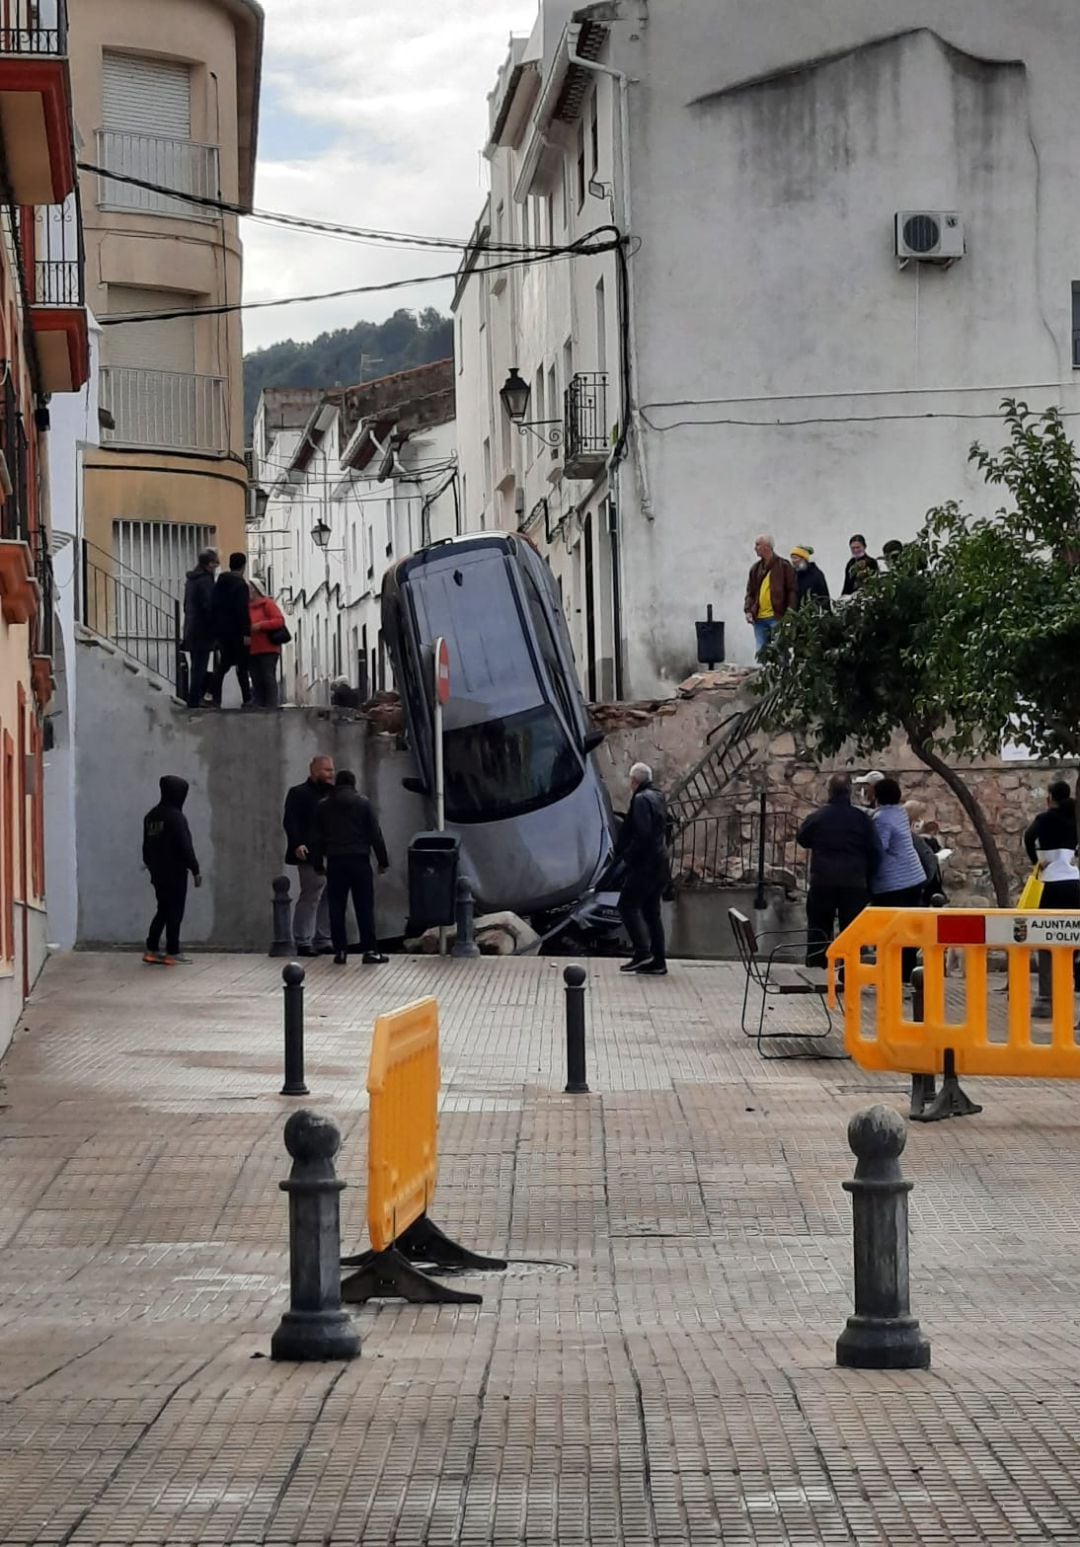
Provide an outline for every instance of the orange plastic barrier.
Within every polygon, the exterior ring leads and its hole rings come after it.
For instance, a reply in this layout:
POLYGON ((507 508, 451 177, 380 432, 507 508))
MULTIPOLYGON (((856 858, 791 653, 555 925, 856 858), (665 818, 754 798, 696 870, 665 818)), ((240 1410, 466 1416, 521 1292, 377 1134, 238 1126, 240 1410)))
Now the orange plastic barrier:
POLYGON ((956 1074, 1080 1079, 1080 1045, 1074 1025, 1074 953, 1080 950, 1080 913, 950 910, 868 909, 829 947, 830 1003, 835 1005, 841 966, 846 1049, 861 1068, 931 1075, 945 1073, 945 1052, 954 1055, 956 1074), (1052 1021, 1032 1023, 1031 957, 1038 950, 1052 954, 1052 1021), (902 990, 901 960, 904 947, 920 950, 924 972, 923 1021, 915 1022, 902 990), (1006 992, 991 995, 987 961, 992 952, 1007 955, 1006 992), (960 955, 963 974, 946 979, 946 960, 950 950, 960 955), (862 956, 869 948, 876 953, 872 961, 862 956))
POLYGON ((426 1212, 437 1182, 437 1107, 440 1084, 438 1004, 434 998, 428 998, 381 1017, 376 1022, 366 1087, 370 1096, 368 1160, 368 1223, 372 1246, 377 1252, 388 1248, 426 1212))

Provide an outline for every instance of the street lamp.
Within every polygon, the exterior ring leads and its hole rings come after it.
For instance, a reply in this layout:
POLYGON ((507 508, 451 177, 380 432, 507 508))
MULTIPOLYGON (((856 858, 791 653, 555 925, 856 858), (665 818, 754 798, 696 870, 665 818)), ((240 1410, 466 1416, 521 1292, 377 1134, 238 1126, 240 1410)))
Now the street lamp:
POLYGON ((525 419, 531 396, 530 386, 520 375, 517 367, 513 366, 499 393, 507 417, 523 435, 530 433, 550 447, 556 448, 562 445, 564 436, 564 426, 560 420, 529 421, 525 419))
POLYGON ((328 523, 320 519, 312 529, 311 536, 316 546, 322 550, 327 551, 332 533, 332 529, 328 523))

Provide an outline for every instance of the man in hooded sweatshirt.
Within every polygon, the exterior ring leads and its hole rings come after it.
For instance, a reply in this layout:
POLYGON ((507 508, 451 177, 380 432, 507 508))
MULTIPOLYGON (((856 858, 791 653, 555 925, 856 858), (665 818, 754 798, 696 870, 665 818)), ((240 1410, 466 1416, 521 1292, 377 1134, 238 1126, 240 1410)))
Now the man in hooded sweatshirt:
POLYGON ((142 861, 150 873, 156 897, 156 911, 148 932, 144 963, 169 966, 188 963, 180 949, 180 932, 186 905, 188 874, 192 876, 195 887, 201 886, 201 875, 188 824, 182 810, 189 788, 188 781, 168 774, 160 779, 161 800, 144 816, 142 861), (165 934, 166 952, 159 950, 163 930, 165 934))

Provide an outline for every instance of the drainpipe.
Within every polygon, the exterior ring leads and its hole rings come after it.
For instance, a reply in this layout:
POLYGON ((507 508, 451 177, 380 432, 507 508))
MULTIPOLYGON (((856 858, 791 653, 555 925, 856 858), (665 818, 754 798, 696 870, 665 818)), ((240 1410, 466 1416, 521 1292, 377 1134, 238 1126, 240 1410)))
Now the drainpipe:
MULTIPOLYGON (((577 52, 576 36, 568 40, 567 55, 569 62, 593 74, 604 75, 615 81, 618 98, 618 133, 621 183, 619 204, 621 217, 620 228, 625 236, 630 234, 632 219, 628 109, 628 74, 608 65, 585 58, 577 52)), ((635 290, 632 264, 627 260, 627 327, 630 361, 629 377, 632 402, 623 406, 633 425, 639 495, 642 512, 650 522, 655 520, 644 449, 641 420, 633 401, 638 380, 635 290)))

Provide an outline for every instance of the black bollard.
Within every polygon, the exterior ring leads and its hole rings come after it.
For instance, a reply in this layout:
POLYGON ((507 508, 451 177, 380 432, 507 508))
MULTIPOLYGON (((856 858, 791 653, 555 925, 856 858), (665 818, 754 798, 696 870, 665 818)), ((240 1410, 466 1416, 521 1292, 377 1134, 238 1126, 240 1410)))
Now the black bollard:
POLYGON ((880 1104, 853 1117, 848 1127, 848 1142, 857 1159, 854 1181, 842 1183, 853 1199, 855 1309, 837 1343, 836 1356, 838 1366, 865 1369, 927 1369, 930 1364, 930 1345, 910 1311, 908 1216, 908 1196, 913 1184, 903 1179, 899 1158, 906 1144, 907 1129, 902 1116, 880 1104))
POLYGON ((304 991, 305 971, 296 963, 291 963, 283 969, 284 1031, 284 1082, 281 1095, 302 1096, 309 1094, 304 1075, 304 991))
POLYGON ((291 916, 292 912, 289 877, 283 875, 275 878, 273 882, 272 921, 272 942, 269 954, 272 958, 290 957, 293 953, 291 916))
POLYGON ((336 1123, 305 1108, 292 1114, 284 1126, 285 1143, 293 1162, 289 1178, 278 1185, 289 1194, 290 1274, 290 1304, 271 1340, 271 1357, 277 1360, 316 1361, 352 1359, 360 1350, 360 1339, 350 1316, 342 1307, 340 1280, 340 1218, 339 1195, 346 1184, 337 1178, 334 1160, 342 1141, 336 1123))
POLYGON ((462 874, 456 880, 456 937, 450 953, 453 958, 471 959, 479 957, 481 953, 474 936, 474 901, 470 880, 462 874))
POLYGON ((570 965, 564 971, 566 1010, 567 1075, 566 1093, 588 1093, 585 1038, 585 1020, 586 970, 578 965, 570 965))

